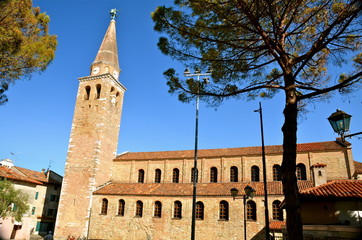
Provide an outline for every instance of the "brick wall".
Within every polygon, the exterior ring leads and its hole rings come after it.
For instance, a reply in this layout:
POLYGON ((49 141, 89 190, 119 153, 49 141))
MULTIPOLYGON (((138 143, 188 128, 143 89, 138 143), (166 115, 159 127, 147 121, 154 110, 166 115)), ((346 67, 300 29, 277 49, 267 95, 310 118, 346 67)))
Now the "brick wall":
MULTIPOLYGON (((189 239, 191 230, 191 221, 192 197, 175 197, 145 196, 119 196, 95 195, 94 198, 92 212, 92 218, 90 226, 90 239, 128 239, 137 240, 152 239, 154 240, 189 239), (173 219, 174 201, 181 201, 182 205, 182 219, 173 219), (154 206, 156 201, 162 202, 162 214, 160 218, 154 217, 154 206), (118 208, 118 201, 121 199, 125 200, 125 212, 124 216, 117 216, 118 208), (135 217, 136 205, 137 201, 143 201, 143 217, 135 217), (106 216, 101 214, 102 198, 107 198, 108 202, 108 211, 106 216)), ((196 220, 196 239, 214 239, 223 240, 242 239, 244 232, 244 220, 243 222, 244 207, 242 198, 234 200, 229 196, 219 197, 216 196, 212 197, 200 197, 196 200, 204 202, 204 220, 196 220), (219 220, 219 204, 222 200, 229 202, 229 221, 219 220)), ((257 204, 257 221, 247 221, 247 229, 248 239, 264 239, 265 235, 262 232, 264 224, 264 212, 263 197, 256 197, 252 200, 257 204)), ((271 210, 273 200, 282 200, 281 196, 272 196, 269 198, 271 210)))

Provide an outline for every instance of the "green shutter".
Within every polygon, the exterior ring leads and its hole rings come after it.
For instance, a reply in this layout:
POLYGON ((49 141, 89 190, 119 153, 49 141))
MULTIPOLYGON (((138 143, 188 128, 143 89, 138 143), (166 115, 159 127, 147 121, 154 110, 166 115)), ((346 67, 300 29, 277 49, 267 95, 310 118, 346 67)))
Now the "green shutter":
POLYGON ((36 192, 35 197, 36 201, 38 198, 39 192, 36 192))
POLYGON ((37 222, 36 229, 37 233, 40 229, 40 222, 41 221, 37 222))

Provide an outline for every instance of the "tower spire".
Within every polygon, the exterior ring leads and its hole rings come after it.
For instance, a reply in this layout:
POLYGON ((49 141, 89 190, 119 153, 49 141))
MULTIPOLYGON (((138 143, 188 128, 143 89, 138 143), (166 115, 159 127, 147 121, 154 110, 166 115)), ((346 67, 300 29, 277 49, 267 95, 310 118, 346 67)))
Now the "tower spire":
POLYGON ((116 23, 115 19, 118 10, 112 9, 110 13, 111 16, 111 20, 102 42, 99 49, 94 61, 91 66, 91 75, 107 74, 107 73, 111 74, 117 81, 120 71, 121 71, 119 66, 118 55, 117 43, 116 36, 116 23))

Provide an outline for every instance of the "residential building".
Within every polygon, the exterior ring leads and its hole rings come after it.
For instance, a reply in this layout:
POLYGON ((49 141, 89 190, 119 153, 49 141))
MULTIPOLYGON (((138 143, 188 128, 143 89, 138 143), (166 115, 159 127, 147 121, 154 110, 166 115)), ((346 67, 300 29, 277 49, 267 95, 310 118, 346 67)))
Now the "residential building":
POLYGON ((362 239, 362 180, 333 180, 313 188, 302 190, 300 195, 302 210, 302 219, 304 236, 306 240, 319 239, 362 239))
POLYGON ((0 219, 0 239, 29 239, 30 235, 45 235, 49 230, 53 232, 57 213, 59 199, 61 188, 62 176, 50 170, 45 171, 45 168, 40 172, 14 166, 11 160, 7 159, 0 160, 0 178, 9 180, 13 183, 15 188, 20 190, 29 197, 29 211, 25 214, 20 223, 11 218, 0 219))

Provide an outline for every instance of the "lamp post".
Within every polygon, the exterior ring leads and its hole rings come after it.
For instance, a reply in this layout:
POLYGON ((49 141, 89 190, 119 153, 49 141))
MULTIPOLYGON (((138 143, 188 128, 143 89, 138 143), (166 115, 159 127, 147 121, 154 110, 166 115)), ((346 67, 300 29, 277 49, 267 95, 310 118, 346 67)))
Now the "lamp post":
MULTIPOLYGON (((196 111, 195 132, 195 141, 194 162, 194 171, 192 172, 193 176, 193 192, 192 213, 191 234, 191 240, 195 240, 195 229, 196 209, 196 193, 198 177, 197 161, 198 155, 198 127, 199 105, 199 90, 201 85, 200 80, 200 76, 210 76, 212 69, 211 71, 210 67, 206 73, 201 73, 200 69, 196 68, 193 75, 187 67, 184 72, 184 76, 187 77, 192 77, 197 76, 198 91, 196 95, 196 111)), ((207 83, 208 79, 209 78, 204 78, 204 83, 207 83)))
POLYGON ((345 135, 346 132, 349 131, 350 124, 351 118, 352 116, 338 109, 327 118, 331 125, 334 131, 341 136, 342 141, 345 141, 346 136, 347 137, 351 137, 357 135, 362 134, 362 132, 360 132, 352 134, 345 135))
POLYGON ((265 218, 265 226, 266 240, 269 240, 270 238, 269 216, 268 205, 268 195, 267 186, 266 167, 266 158, 265 154, 264 137, 263 125, 262 106, 260 101, 259 104, 259 109, 253 111, 255 112, 259 112, 260 116, 261 139, 262 145, 262 154, 263 174, 264 194, 265 218))
MULTIPOLYGON (((256 190, 251 187, 247 185, 244 189, 245 194, 243 196, 244 214, 244 240, 247 240, 246 227, 246 216, 247 218, 246 211, 246 201, 248 198, 252 198, 255 196, 256 190)), ((230 190, 231 195, 233 198, 234 201, 237 198, 239 190, 237 188, 233 188, 231 189, 230 190)))

